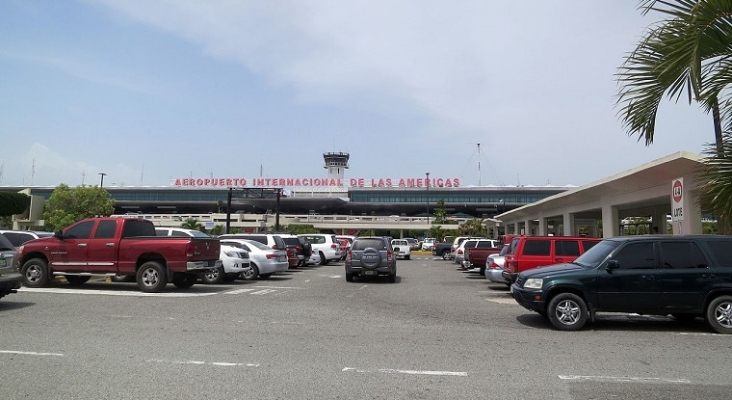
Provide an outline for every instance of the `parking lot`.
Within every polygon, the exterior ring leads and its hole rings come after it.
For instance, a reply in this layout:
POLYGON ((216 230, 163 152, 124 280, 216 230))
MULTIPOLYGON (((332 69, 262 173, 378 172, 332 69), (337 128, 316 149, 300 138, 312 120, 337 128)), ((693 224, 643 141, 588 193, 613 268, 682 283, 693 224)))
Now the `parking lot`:
POLYGON ((69 288, 61 278, 48 288, 22 290, 0 301, 0 398, 63 399, 170 399, 193 398, 232 399, 320 399, 324 398, 425 399, 525 398, 538 399, 641 398, 647 399, 726 398, 732 390, 727 362, 732 336, 712 334, 701 319, 683 324, 668 318, 618 314, 606 315, 580 332, 556 332, 547 320, 516 305, 505 285, 491 284, 477 274, 458 270, 458 264, 416 253, 411 260, 399 260, 397 282, 393 284, 381 279, 345 281, 343 263, 296 269, 264 279, 178 289, 169 284, 164 293, 141 293, 134 284, 92 280, 80 288, 69 288))

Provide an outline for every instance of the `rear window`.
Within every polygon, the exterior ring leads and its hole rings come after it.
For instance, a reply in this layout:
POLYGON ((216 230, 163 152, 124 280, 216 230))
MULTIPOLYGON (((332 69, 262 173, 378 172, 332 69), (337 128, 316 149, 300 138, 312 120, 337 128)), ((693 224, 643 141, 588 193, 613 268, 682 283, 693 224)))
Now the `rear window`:
POLYGON ((523 251, 523 255, 532 256, 549 256, 551 249, 551 240, 546 240, 526 239, 524 245, 523 251))
POLYGON ((3 235, 5 234, 0 233, 0 250, 5 251, 11 250, 15 250, 15 246, 3 235))
POLYGON ((144 220, 129 219, 125 220, 123 232, 122 237, 124 238, 144 236, 156 236, 154 225, 148 221, 144 220))
POLYGON ((494 242, 492 241, 478 241, 476 247, 479 248, 483 249, 488 248, 492 248, 496 247, 494 242))
POLYGON ((706 243, 714 257, 717 261, 718 265, 724 267, 732 267, 732 242, 724 240, 712 240, 706 243))
POLYGON ((299 238, 295 237, 285 237, 281 238, 285 244, 286 245, 289 247, 295 247, 300 245, 300 241, 299 238))
POLYGON ((367 248, 374 248, 380 250, 386 249, 386 245, 384 240, 373 238, 375 239, 361 239, 355 240, 352 246, 352 250, 363 250, 367 248))
POLYGON ((326 243, 325 238, 324 236, 305 236, 304 238, 309 242, 312 244, 322 244, 326 243))
POLYGON ((30 240, 35 239, 35 237, 28 233, 16 232, 3 232, 2 235, 8 240, 16 247, 20 247, 24 243, 30 240))

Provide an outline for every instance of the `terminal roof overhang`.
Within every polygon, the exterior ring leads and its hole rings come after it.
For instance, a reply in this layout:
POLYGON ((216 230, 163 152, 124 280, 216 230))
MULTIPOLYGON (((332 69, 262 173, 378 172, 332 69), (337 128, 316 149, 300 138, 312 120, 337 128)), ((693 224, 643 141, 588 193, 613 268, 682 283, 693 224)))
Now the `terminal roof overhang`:
POLYGON ((539 214, 556 210, 567 204, 577 204, 588 203, 601 198, 614 195, 638 191, 661 184, 668 183, 669 187, 668 196, 662 199, 646 199, 645 202, 635 203, 631 205, 619 206, 620 211, 623 207, 632 208, 639 208, 656 204, 660 201, 670 203, 671 183, 673 179, 686 174, 701 172, 703 156, 695 153, 684 151, 680 151, 628 170, 571 190, 557 194, 498 215, 496 218, 502 220, 516 220, 535 219, 539 214))

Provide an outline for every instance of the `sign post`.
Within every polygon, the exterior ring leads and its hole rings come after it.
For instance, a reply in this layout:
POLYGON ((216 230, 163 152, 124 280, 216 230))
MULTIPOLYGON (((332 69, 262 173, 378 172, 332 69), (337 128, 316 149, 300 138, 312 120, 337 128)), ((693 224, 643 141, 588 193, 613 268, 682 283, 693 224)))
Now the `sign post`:
POLYGON ((681 224, 684 219, 685 210, 684 203, 684 196, 683 177, 672 179, 671 190, 671 200, 672 218, 672 222, 679 222, 679 231, 681 231, 681 224))

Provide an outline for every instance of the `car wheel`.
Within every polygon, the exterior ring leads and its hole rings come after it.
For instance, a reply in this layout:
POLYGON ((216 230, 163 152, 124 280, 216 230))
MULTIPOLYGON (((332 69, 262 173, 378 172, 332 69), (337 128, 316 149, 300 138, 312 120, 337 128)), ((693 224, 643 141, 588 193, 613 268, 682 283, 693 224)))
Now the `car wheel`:
POLYGON ((259 274, 259 271, 257 265, 253 263, 250 263, 250 268, 242 272, 241 271, 240 277, 245 280, 251 280, 256 279, 259 274))
POLYGON ((65 278, 70 285, 73 286, 80 286, 87 282, 90 278, 90 276, 77 276, 67 275, 69 276, 65 276, 65 278))
POLYGON ((148 261, 139 268, 136 279, 137 284, 141 291, 153 293, 162 291, 167 284, 166 270, 160 263, 153 261, 148 261))
POLYGON ((444 251, 441 255, 442 259, 445 260, 450 260, 450 252, 448 251, 444 251))
POLYGON ((319 252, 320 258, 320 265, 324 265, 323 266, 328 264, 328 261, 325 256, 323 252, 319 252))
POLYGON ((29 260, 23 264, 22 269, 21 267, 22 283, 27 287, 44 287, 49 281, 49 269, 45 260, 39 258, 35 258, 29 260))
POLYGON ((395 272, 394 274, 390 274, 388 277, 388 282, 391 283, 396 283, 396 279, 397 277, 395 272))
POLYGON ((727 295, 723 295, 712 300, 707 307, 706 316, 707 323, 718 333, 727 334, 732 334, 732 296, 727 295))
POLYGON ((411 256, 410 255, 406 255, 404 259, 406 260, 410 260, 411 256))
POLYGON ((345 276, 346 281, 349 282, 353 282, 354 279, 354 275, 350 273, 346 273, 345 276))
POLYGON ((552 325, 559 330, 570 331, 580 330, 585 324, 588 318, 588 313, 586 304, 583 299, 576 295, 571 293, 560 293, 553 298, 549 303, 547 314, 552 325))
POLYGON ((211 270, 211 271, 202 275, 201 278, 202 282, 208 284, 217 284, 222 282, 224 278, 225 273, 223 267, 219 267, 219 268, 211 270))
POLYGON ((198 276, 185 274, 186 275, 174 277, 173 283, 176 287, 186 289, 184 288, 189 288, 195 284, 197 282, 198 278, 198 276))

